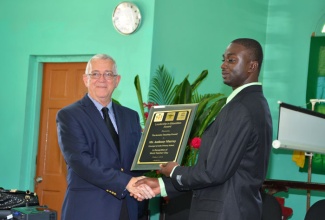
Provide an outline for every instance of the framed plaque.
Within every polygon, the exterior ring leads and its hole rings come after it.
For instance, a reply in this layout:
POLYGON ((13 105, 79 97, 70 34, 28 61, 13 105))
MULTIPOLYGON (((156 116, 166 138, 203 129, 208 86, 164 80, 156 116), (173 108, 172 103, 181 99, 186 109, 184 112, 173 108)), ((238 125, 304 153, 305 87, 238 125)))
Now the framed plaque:
POLYGON ((194 119, 198 104, 181 104, 175 105, 155 106, 151 107, 138 147, 131 169, 132 170, 160 170, 159 164, 173 161, 181 164, 183 156, 194 119))

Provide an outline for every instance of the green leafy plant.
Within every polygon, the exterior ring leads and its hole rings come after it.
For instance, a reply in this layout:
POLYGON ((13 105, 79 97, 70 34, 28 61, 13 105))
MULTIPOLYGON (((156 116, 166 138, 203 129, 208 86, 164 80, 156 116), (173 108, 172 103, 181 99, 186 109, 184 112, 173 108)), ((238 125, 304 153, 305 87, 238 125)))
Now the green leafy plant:
MULTIPOLYGON (((207 127, 214 119, 219 112, 226 101, 226 97, 220 93, 202 95, 198 93, 197 89, 201 83, 208 75, 208 70, 203 70, 191 85, 188 79, 188 74, 180 84, 174 85, 174 79, 170 74, 166 68, 163 65, 158 67, 150 85, 148 96, 148 104, 143 102, 139 76, 137 75, 134 82, 136 90, 144 124, 146 121, 146 116, 145 107, 156 105, 171 105, 182 104, 199 103, 190 134, 189 142, 185 151, 182 163, 181 165, 190 166, 195 164, 199 151, 199 147, 198 143, 200 143, 200 139, 204 131, 207 127), (196 138, 194 142, 192 141, 196 138)), ((155 171, 153 171, 154 173, 147 174, 151 176, 157 175, 155 171)))

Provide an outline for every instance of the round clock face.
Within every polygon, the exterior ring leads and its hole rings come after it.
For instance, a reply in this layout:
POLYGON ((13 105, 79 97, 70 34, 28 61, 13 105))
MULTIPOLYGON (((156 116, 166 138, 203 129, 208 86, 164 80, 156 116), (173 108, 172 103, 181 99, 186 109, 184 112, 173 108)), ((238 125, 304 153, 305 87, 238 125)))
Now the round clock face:
POLYGON ((121 2, 115 9, 112 18, 113 24, 117 31, 123 34, 127 35, 132 33, 136 31, 140 24, 141 20, 141 15, 139 10, 137 6, 134 4, 130 2, 121 2))

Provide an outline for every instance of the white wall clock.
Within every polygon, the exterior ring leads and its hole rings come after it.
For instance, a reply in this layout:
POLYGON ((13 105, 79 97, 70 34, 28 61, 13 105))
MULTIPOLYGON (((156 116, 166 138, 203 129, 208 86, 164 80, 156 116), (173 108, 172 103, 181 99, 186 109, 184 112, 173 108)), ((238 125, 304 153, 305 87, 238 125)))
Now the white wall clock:
POLYGON ((113 12, 112 19, 113 25, 118 32, 122 34, 128 35, 133 33, 139 28, 141 21, 141 14, 139 9, 134 3, 128 2, 122 2, 118 4, 113 12))

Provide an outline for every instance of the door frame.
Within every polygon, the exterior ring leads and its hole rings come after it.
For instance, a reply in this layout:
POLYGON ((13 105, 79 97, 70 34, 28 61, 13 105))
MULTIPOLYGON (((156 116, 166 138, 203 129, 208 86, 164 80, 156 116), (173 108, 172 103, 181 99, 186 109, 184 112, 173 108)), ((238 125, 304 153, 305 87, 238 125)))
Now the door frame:
POLYGON ((24 189, 34 190, 35 184, 34 180, 36 173, 36 166, 38 147, 40 115, 42 92, 43 67, 43 63, 58 63, 81 62, 88 62, 89 60, 94 54, 88 54, 86 55, 30 55, 29 59, 28 72, 28 77, 26 91, 25 115, 24 128, 24 132, 22 148, 21 167, 21 171, 19 177, 19 188, 24 189))

